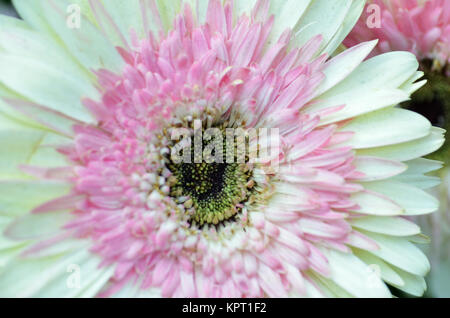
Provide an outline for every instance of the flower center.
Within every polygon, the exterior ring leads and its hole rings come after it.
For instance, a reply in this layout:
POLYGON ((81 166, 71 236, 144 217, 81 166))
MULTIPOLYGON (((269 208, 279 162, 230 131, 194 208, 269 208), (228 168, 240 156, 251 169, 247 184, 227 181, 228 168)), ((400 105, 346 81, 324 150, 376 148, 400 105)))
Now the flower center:
MULTIPOLYGON (((227 139, 226 134, 231 131, 223 123, 208 127, 202 126, 200 130, 192 130, 192 125, 188 126, 190 130, 191 141, 183 151, 183 160, 179 162, 170 157, 166 165, 172 173, 172 178, 170 194, 178 204, 182 204, 189 219, 190 223, 201 227, 207 224, 216 225, 226 221, 235 221, 237 216, 245 207, 247 203, 252 202, 251 198, 255 195, 253 175, 248 156, 239 156, 240 150, 238 138, 227 139), (211 130, 216 131, 216 137, 211 139, 211 130), (201 143, 201 147, 196 146, 196 141, 201 143), (186 157, 185 151, 189 152, 186 157)), ((173 143, 168 147, 172 155, 177 143, 173 143)))

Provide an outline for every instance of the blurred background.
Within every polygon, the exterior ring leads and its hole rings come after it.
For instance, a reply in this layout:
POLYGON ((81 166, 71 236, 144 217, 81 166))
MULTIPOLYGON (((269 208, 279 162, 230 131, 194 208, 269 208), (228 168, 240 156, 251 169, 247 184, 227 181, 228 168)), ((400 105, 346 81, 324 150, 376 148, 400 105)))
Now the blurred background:
MULTIPOLYGON (((428 289, 424 297, 450 297, 450 213, 448 213, 450 206, 450 170, 445 167, 436 173, 442 178, 442 184, 431 191, 440 201, 441 206, 439 211, 430 215, 421 217, 416 220, 420 225, 424 234, 431 238, 431 243, 427 244, 420 244, 419 248, 422 248, 429 257, 432 269, 430 273, 427 277, 428 289)), ((17 17, 17 14, 12 5, 10 0, 0 0, 0 13, 17 17)), ((400 297, 407 297, 409 296, 393 289, 394 294, 400 297)), ((425 117, 426 113, 421 112, 425 117)), ((450 120, 448 117, 446 120, 450 120)))

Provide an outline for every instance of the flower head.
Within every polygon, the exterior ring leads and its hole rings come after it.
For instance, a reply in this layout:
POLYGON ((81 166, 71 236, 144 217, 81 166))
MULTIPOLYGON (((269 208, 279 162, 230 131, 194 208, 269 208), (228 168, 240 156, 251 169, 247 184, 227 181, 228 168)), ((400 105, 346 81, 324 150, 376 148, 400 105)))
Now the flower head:
POLYGON ((349 46, 352 46, 363 41, 370 39, 379 39, 379 43, 372 54, 378 54, 398 50, 409 51, 416 55, 419 60, 429 59, 435 61, 435 67, 440 68, 445 67, 450 61, 450 3, 445 0, 395 0, 391 1, 381 0, 373 0, 368 3, 365 11, 347 39, 343 43, 349 46), (378 24, 371 27, 367 27, 367 22, 372 19, 381 18, 378 24))
POLYGON ((295 1, 175 1, 170 9, 165 1, 128 1, 125 8, 120 1, 79 1, 83 14, 80 28, 66 28, 64 16, 68 2, 50 0, 43 2, 14 2, 25 22, 1 16, 0 89, 2 97, 2 141, 16 146, 2 153, 0 210, 4 216, 2 244, 8 249, 0 276, 0 294, 19 296, 145 296, 184 297, 391 296, 385 282, 416 295, 424 293, 423 278, 429 268, 428 260, 412 242, 419 239, 420 229, 402 216, 429 213, 437 209, 437 201, 422 190, 436 181, 421 174, 437 167, 435 162, 418 158, 439 148, 443 142, 442 129, 433 128, 421 115, 394 107, 422 85, 415 56, 405 51, 382 55, 363 62, 377 42, 362 43, 330 59, 359 16, 364 2, 335 0, 295 1), (76 263, 84 275, 77 290, 66 286, 66 267, 76 263), (19 167, 9 171, 4 165, 19 167))

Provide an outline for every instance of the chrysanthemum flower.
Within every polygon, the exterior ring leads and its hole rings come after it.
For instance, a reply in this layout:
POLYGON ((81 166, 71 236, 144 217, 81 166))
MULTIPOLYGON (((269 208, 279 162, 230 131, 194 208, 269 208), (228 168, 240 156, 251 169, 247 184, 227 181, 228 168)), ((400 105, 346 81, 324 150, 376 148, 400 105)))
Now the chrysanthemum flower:
POLYGON ((442 131, 419 114, 394 107, 423 85, 415 56, 407 52, 388 53, 365 61, 377 42, 364 42, 330 59, 361 14, 365 2, 348 0, 198 1, 94 1, 73 0, 14 1, 22 20, 0 17, 0 92, 1 96, 0 223, 4 230, 0 240, 0 296, 57 296, 196 297, 335 296, 380 297, 391 296, 386 283, 418 296, 425 290, 424 278, 430 264, 414 243, 423 241, 419 227, 402 216, 430 213, 437 209, 437 201, 423 190, 437 181, 422 174, 438 167, 435 162, 419 158, 439 148, 443 142, 442 131), (280 139, 268 134, 270 159, 279 162, 276 168, 267 160, 232 163, 176 163, 170 155, 177 147, 170 135, 178 128, 194 135, 195 123, 200 122, 200 131, 215 127, 222 135, 229 129, 278 128, 280 139), (70 3, 79 3, 83 14, 80 27, 68 28, 66 13, 70 3))
POLYGON ((360 19, 348 37, 344 42, 347 46, 352 46, 368 39, 379 39, 379 43, 372 53, 374 55, 399 50, 412 52, 421 60, 429 59, 434 61, 434 67, 440 69, 446 66, 450 61, 450 3, 446 0, 370 0, 360 19))

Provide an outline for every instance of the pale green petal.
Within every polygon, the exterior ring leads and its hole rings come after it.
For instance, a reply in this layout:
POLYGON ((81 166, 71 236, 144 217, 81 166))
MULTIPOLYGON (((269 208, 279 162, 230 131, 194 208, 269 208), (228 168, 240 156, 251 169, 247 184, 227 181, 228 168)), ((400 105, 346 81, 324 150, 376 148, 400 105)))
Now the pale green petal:
POLYGON ((416 235, 410 236, 407 237, 410 242, 418 244, 430 244, 431 242, 431 238, 426 235, 425 235, 421 233, 416 235))
MULTIPOLYGON (((0 297, 28 297, 39 296, 39 292, 44 288, 50 284, 55 283, 66 286, 71 274, 70 270, 73 265, 79 266, 80 270, 87 262, 95 261, 99 262, 99 260, 84 248, 74 253, 67 253, 60 255, 44 258, 31 260, 18 258, 6 265, 0 274, 0 297)), ((66 288, 65 292, 70 293, 73 289, 66 288)), ((60 297, 64 296, 64 294, 57 296, 60 297)), ((84 272, 81 270, 81 275, 84 272)))
POLYGON ((334 36, 329 42, 325 48, 324 52, 330 55, 337 52, 341 44, 353 28, 357 22, 363 11, 366 1, 364 0, 353 0, 350 8, 347 14, 345 19, 334 36))
POLYGON ((17 180, 0 180, 0 215, 10 215, 15 216, 22 215, 29 212, 34 208, 46 202, 69 193, 72 185, 59 182, 49 181, 17 180))
POLYGON ((348 76, 371 52, 377 43, 377 41, 373 41, 369 42, 364 42, 345 51, 339 55, 333 58, 325 64, 323 71, 325 78, 320 85, 316 88, 314 96, 315 97, 327 91, 336 85, 348 76))
POLYGON ((342 131, 349 131, 354 132, 354 136, 347 142, 344 145, 352 146, 353 149, 360 149, 377 147, 401 143, 421 138, 426 136, 430 133, 431 125, 429 121, 420 114, 410 111, 393 107, 390 107, 358 117, 350 123, 342 128, 342 131))
POLYGON ((424 76, 424 72, 419 71, 414 74, 404 83, 399 87, 409 94, 412 94, 423 86, 427 83, 427 80, 424 80, 417 82, 416 81, 424 76))
POLYGON ((85 280, 83 282, 86 287, 79 292, 76 297, 85 298, 90 298, 95 297, 108 282, 114 273, 114 267, 109 267, 101 270, 97 269, 96 270, 86 274, 90 276, 82 278, 85 280))
POLYGON ((47 167, 57 167, 66 166, 67 162, 65 157, 49 145, 61 144, 69 140, 65 138, 36 128, 26 126, 16 121, 0 115, 0 179, 23 178, 29 178, 19 169, 19 165, 24 164, 28 164, 47 167))
POLYGON ((46 134, 44 131, 31 128, 22 125, 1 115, 0 116, 0 178, 19 178, 26 177, 24 173, 18 169, 18 165, 28 163, 31 158, 41 143, 46 134))
POLYGON ((41 62, 51 66, 56 65, 75 78, 80 80, 89 81, 92 79, 87 72, 87 69, 76 62, 66 50, 47 34, 32 29, 27 25, 25 21, 1 15, 0 16, 0 52, 17 56, 37 59, 41 62))
POLYGON ((430 189, 437 186, 441 183, 441 179, 438 177, 419 175, 401 175, 393 178, 393 180, 396 180, 410 185, 418 188, 424 190, 430 189))
POLYGON ((342 110, 325 118, 321 121, 321 125, 323 125, 365 114, 385 107, 392 106, 409 99, 409 94, 398 88, 415 73, 418 67, 418 63, 414 55, 406 52, 394 52, 377 56, 364 62, 343 81, 320 96, 316 98, 318 102, 308 108, 307 112, 312 112, 335 106, 346 105, 342 110), (354 87, 358 87, 357 91, 354 87))
MULTIPOLYGON (((23 242, 18 242, 9 238, 6 237, 2 235, 0 237, 0 251, 3 250, 12 248, 23 242)), ((6 226, 8 224, 11 222, 11 218, 8 218, 8 222, 7 224, 1 224, 0 226, 0 230, 2 234, 3 232, 3 230, 6 226)), ((6 217, 0 217, 0 219, 7 219, 6 217)))
MULTIPOLYGON (((300 47, 315 36, 320 34, 323 38, 323 42, 321 47, 321 51, 324 52, 324 50, 336 34, 341 31, 341 28, 352 6, 352 0, 316 0, 311 2, 305 13, 302 16, 294 31, 298 32, 297 36, 293 39, 293 45, 300 47)), ((331 50, 334 51, 333 47, 331 50)))
POLYGON ((2 249, 0 249, 0 276, 5 266, 6 268, 6 265, 13 261, 24 249, 29 243, 30 242, 19 241, 21 242, 14 242, 17 243, 9 247, 2 249))
POLYGON ((14 220, 6 229, 4 234, 9 238, 17 240, 26 240, 43 238, 52 235, 58 234, 62 229, 73 217, 70 213, 66 213, 61 211, 57 211, 59 212, 43 213, 38 214, 32 213, 26 214, 14 220))
POLYGON ((418 63, 416 57, 412 54, 408 52, 392 52, 376 56, 364 62, 342 82, 340 83, 330 91, 329 91, 322 97, 328 97, 336 94, 343 93, 351 89, 352 93, 357 86, 359 91, 368 88, 373 89, 398 88, 406 81, 415 74, 418 68, 418 63))
POLYGON ((409 99, 409 95, 398 89, 376 89, 358 88, 358 90, 352 89, 342 93, 324 98, 320 96, 316 99, 319 102, 316 102, 305 111, 309 113, 318 111, 333 107, 345 105, 343 109, 337 112, 323 118, 320 123, 321 126, 341 121, 352 118, 374 111, 387 107, 396 105, 409 99))
POLYGON ((388 236, 369 232, 362 232, 367 236, 376 242, 380 249, 369 252, 381 258, 388 263, 397 266, 403 270, 416 275, 425 276, 431 268, 427 258, 419 248, 405 238, 388 236))
POLYGON ((408 83, 401 86, 400 88, 410 95, 411 95, 422 87, 427 83, 427 80, 423 80, 418 82, 412 83, 408 83))
POLYGON ((42 63, 36 58, 27 58, 6 54, 0 53, 0 82, 29 99, 37 103, 63 113, 76 119, 87 122, 93 122, 93 118, 85 107, 81 103, 82 97, 97 97, 98 93, 94 86, 89 83, 72 77, 63 70, 57 67, 42 63))
POLYGON ((421 157, 434 152, 442 146, 445 140, 443 134, 445 131, 439 128, 433 127, 429 135, 420 139, 400 144, 367 149, 357 150, 357 155, 382 157, 387 159, 403 161, 407 161, 421 157))
POLYGON ((41 298, 53 297, 60 298, 87 297, 95 297, 101 288, 105 286, 108 281, 112 276, 114 271, 113 267, 101 268, 98 267, 100 262, 99 258, 93 255, 80 264, 72 264, 79 267, 73 267, 69 264, 67 267, 66 271, 61 272, 59 276, 55 278, 36 293, 41 298), (77 273, 71 271, 80 269, 79 286, 74 285, 70 285, 69 276, 77 273))
MULTIPOLYGON (((251 12, 255 6, 257 4, 258 0, 236 0, 238 1, 234 1, 234 5, 235 13, 237 16, 245 14, 248 16, 251 12)), ((206 13, 209 0, 202 0, 204 1, 200 1, 200 3, 199 7, 206 13)), ((274 9, 278 9, 283 4, 281 1, 275 0, 276 1, 271 1, 271 5, 274 9)), ((191 2, 197 2, 197 0, 191 0, 191 2)), ((287 2, 289 1, 284 1, 287 2)))
MULTIPOLYGON (((92 25, 88 18, 82 16, 80 28, 69 28, 67 24, 69 17, 68 8, 73 3, 68 0, 26 1, 15 0, 14 4, 22 18, 36 28, 53 36, 54 40, 58 43, 62 42, 67 52, 77 58, 83 66, 89 69, 107 68, 111 70, 120 70, 123 62, 113 45, 109 41, 96 27, 92 25)), ((39 55, 34 58, 39 58, 39 55)))
MULTIPOLYGON (((73 130, 73 126, 77 124, 82 124, 81 122, 77 121, 70 117, 68 117, 61 113, 52 110, 37 104, 26 101, 19 99, 4 99, 3 103, 7 104, 12 109, 20 110, 24 114, 32 118, 36 123, 32 122, 31 121, 31 125, 37 126, 39 128, 69 137, 72 137, 74 133, 73 130)), ((18 118, 19 121, 23 118, 18 118)))
POLYGON ((161 16, 161 22, 162 22, 165 29, 168 30, 172 28, 176 15, 180 13, 181 9, 181 5, 182 1, 180 0, 171 0, 170 3, 166 0, 156 0, 156 2, 160 16, 161 16))
POLYGON ((443 164, 442 162, 434 160, 432 160, 424 158, 418 158, 413 160, 407 161, 405 163, 408 167, 407 171, 405 171, 404 175, 410 175, 423 174, 431 172, 442 168, 443 164))
POLYGON ((366 251, 358 249, 356 249, 352 252, 365 263, 369 266, 372 266, 372 268, 376 273, 377 269, 382 279, 388 283, 393 284, 397 286, 402 286, 404 283, 402 279, 398 273, 393 269, 391 265, 389 265, 379 258, 372 254, 366 251))
POLYGON ((351 196, 351 200, 359 206, 359 209, 354 211, 359 213, 371 215, 392 216, 399 215, 404 213, 404 210, 398 205, 387 197, 383 197, 372 193, 364 192, 359 192, 351 196))
MULTIPOLYGON (((274 43, 278 40, 282 33, 288 29, 294 30, 294 33, 298 31, 300 27, 300 20, 304 15, 308 8, 312 2, 311 0, 300 1, 296 0, 276 0, 271 2, 270 13, 274 15, 275 21, 271 34, 269 39, 270 43, 274 43)), ((242 0, 238 2, 246 2, 248 1, 242 0)))
POLYGON ((330 273, 329 279, 333 280, 336 284, 348 291, 351 294, 357 297, 391 297, 389 290, 380 278, 374 273, 372 268, 365 264, 356 256, 352 254, 346 254, 338 251, 321 249, 322 251, 327 258, 329 263, 330 273))
MULTIPOLYGON (((128 44, 131 44, 130 34, 130 30, 133 29, 137 34, 140 37, 148 36, 148 31, 150 30, 145 31, 144 27, 143 14, 143 9, 140 4, 147 2, 146 1, 136 0, 129 0, 125 1, 121 0, 104 0, 103 5, 109 14, 112 19, 117 25, 124 37, 128 40, 128 44)), ((148 16, 147 19, 150 23, 154 24, 154 19, 150 16, 148 16)), ((150 28, 156 31, 156 28, 150 28)), ((111 32, 115 32, 113 29, 111 32)), ((172 3, 176 1, 171 1, 172 3)))
POLYGON ((356 296, 354 296, 344 289, 338 285, 332 280, 324 277, 320 275, 313 273, 308 273, 308 275, 320 289, 325 295, 325 296, 329 298, 333 297, 334 298, 353 298, 356 296))
POLYGON ((398 217, 380 217, 366 216, 368 217, 356 218, 349 221, 352 226, 364 230, 381 234, 396 236, 406 236, 415 235, 420 233, 420 228, 414 223, 409 221, 404 218, 398 217))
POLYGON ((408 168, 405 172, 393 178, 395 180, 417 187, 421 189, 428 189, 433 187, 439 185, 441 181, 439 177, 433 176, 423 175, 425 174, 442 168, 443 163, 438 161, 431 160, 423 158, 418 158, 404 163, 407 164, 408 168))
POLYGON ((10 89, 1 83, 0 84, 0 115, 22 123, 23 124, 28 126, 32 126, 39 129, 44 129, 44 127, 37 123, 27 116, 4 101, 3 98, 5 98, 25 100, 25 98, 16 92, 10 89))
POLYGON ((395 270, 402 279, 404 283, 403 285, 391 284, 401 290, 414 296, 418 296, 419 297, 423 295, 427 288, 427 286, 424 278, 420 275, 416 275, 409 273, 397 268, 394 268, 395 270))
POLYGON ((308 280, 305 280, 306 296, 310 297, 311 298, 324 298, 324 296, 321 290, 320 290, 308 280))
POLYGON ((384 159, 375 157, 357 156, 354 161, 354 164, 358 172, 362 172, 366 175, 357 179, 360 182, 364 182, 380 180, 388 178, 400 174, 406 170, 407 166, 401 162, 384 159))
POLYGON ((413 186, 396 181, 378 181, 374 182, 365 183, 365 188, 385 195, 402 207, 405 215, 418 215, 431 213, 437 210, 439 206, 438 200, 428 193, 413 186))

